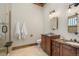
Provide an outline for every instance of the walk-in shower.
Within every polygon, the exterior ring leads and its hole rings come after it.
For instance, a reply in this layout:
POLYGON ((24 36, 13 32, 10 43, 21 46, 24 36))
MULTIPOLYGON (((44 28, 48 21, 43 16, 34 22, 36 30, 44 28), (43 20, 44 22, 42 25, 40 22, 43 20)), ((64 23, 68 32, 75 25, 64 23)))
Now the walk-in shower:
POLYGON ((12 41, 11 43, 11 10, 9 10, 10 6, 9 8, 9 4, 0 4, 0 56, 4 56, 8 54, 9 50, 8 52, 8 49, 11 45, 12 41))

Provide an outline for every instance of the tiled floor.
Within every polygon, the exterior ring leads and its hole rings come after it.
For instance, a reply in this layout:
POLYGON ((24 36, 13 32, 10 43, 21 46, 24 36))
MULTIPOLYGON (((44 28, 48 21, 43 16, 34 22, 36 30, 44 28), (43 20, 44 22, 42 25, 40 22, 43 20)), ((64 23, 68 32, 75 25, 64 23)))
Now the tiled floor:
POLYGON ((36 46, 32 46, 30 47, 23 48, 21 49, 17 49, 13 51, 12 50, 10 54, 9 52, 9 56, 47 56, 47 54, 40 48, 36 46))

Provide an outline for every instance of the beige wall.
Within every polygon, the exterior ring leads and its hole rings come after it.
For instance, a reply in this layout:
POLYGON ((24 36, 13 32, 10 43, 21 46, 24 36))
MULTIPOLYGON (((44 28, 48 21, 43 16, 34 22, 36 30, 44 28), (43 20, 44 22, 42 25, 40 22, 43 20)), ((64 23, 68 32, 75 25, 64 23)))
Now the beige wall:
POLYGON ((12 35, 12 39, 14 43, 14 46, 16 46, 28 44, 35 43, 37 39, 40 39, 40 34, 44 33, 43 32, 43 16, 42 12, 43 14, 42 8, 34 4, 29 3, 23 4, 25 3, 21 4, 12 4, 12 31, 11 29, 12 33, 11 31, 12 35), (16 39, 15 34, 15 30, 17 21, 18 22, 23 23, 23 21, 26 25, 27 30, 28 32, 28 36, 27 34, 26 39, 20 39, 22 40, 16 39), (35 35, 32 37, 30 37, 31 34, 35 35))

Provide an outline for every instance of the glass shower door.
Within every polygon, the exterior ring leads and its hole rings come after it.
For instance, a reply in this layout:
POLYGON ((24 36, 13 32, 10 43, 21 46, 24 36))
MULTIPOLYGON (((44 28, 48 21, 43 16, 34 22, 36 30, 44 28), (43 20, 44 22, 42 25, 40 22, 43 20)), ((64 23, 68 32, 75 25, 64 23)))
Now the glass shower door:
POLYGON ((0 4, 0 56, 6 56, 7 54, 7 50, 6 43, 10 41, 9 38, 10 40, 10 34, 9 29, 10 31, 10 27, 9 23, 10 25, 9 18, 10 20, 9 13, 10 15, 9 11, 9 7, 8 6, 10 5, 3 3, 5 4, 0 4))
POLYGON ((7 41, 7 36, 6 38, 7 30, 8 25, 5 23, 0 23, 0 56, 2 56, 6 55, 7 49, 5 46, 5 45, 7 41))

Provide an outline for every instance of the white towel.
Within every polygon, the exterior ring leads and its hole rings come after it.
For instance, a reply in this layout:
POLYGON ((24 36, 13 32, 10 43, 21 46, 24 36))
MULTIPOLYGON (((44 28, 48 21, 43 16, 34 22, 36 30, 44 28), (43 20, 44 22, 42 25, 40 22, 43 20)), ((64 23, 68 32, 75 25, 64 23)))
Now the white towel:
POLYGON ((19 21, 16 25, 16 33, 17 39, 21 39, 21 33, 20 24, 19 21))
POLYGON ((21 30, 22 38, 23 39, 27 36, 28 32, 27 31, 25 23, 23 23, 22 26, 21 30))

